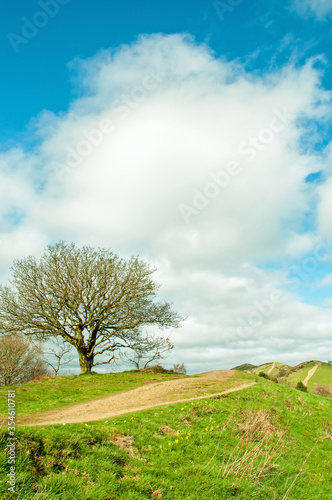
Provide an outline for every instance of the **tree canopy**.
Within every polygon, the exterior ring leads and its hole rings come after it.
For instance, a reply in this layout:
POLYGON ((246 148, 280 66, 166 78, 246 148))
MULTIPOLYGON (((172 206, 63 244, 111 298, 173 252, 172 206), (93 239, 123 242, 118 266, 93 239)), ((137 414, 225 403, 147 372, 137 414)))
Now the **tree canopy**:
POLYGON ((152 324, 160 328, 179 327, 182 317, 172 310, 172 304, 168 302, 157 302, 156 297, 159 286, 152 278, 156 269, 138 257, 122 258, 107 249, 95 249, 89 246, 77 247, 74 243, 68 244, 61 241, 47 247, 39 260, 32 256, 15 260, 12 266, 12 276, 8 285, 0 287, 0 332, 7 334, 18 332, 43 340, 53 337, 60 336, 77 350, 82 374, 90 372, 93 366, 109 363, 116 358, 118 352, 126 348, 136 347, 141 337, 141 328, 152 324), (103 354, 108 359, 95 363, 95 357, 103 354))

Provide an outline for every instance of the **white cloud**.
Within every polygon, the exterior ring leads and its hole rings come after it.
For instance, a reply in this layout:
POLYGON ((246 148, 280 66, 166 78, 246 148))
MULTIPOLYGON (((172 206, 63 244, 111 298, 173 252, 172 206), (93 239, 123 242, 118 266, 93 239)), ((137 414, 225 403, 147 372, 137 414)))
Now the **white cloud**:
MULTIPOLYGON (((57 116, 47 111, 41 115, 37 129, 42 144, 33 152, 13 151, 2 155, 2 162, 9 167, 3 173, 4 203, 0 207, 4 235, 22 243, 17 253, 37 253, 46 241, 64 240, 106 246, 123 255, 137 253, 157 263, 164 296, 172 300, 176 309, 189 318, 182 329, 174 334, 177 362, 181 356, 196 369, 195 355, 217 364, 220 355, 228 367, 244 356, 249 361, 272 359, 274 355, 299 357, 303 340, 317 352, 326 344, 332 313, 302 303, 295 295, 285 294, 285 301, 247 336, 240 336, 238 318, 248 318, 257 302, 262 303, 283 283, 280 276, 257 268, 250 262, 279 260, 300 257, 313 248, 315 236, 312 230, 303 231, 304 213, 313 210, 324 194, 305 182, 306 175, 320 167, 328 173, 327 162, 302 151, 299 143, 306 121, 324 119, 329 114, 329 95, 320 87, 320 73, 315 68, 315 61, 309 61, 302 67, 287 66, 282 70, 260 77, 247 74, 242 66, 216 58, 206 45, 197 45, 190 37, 154 35, 143 37, 131 46, 125 46, 116 51, 105 51, 86 61, 74 61, 82 97, 73 102, 68 113, 57 116), (189 218, 183 216, 183 205, 195 211, 189 218), (16 208, 21 214, 13 223, 16 208), (219 178, 220 186, 213 181, 212 176, 219 178), (197 209, 199 200, 206 207, 197 209), (315 345, 310 344, 315 331, 315 345)), ((4 269, 8 263, 8 244, 1 255, 4 269)), ((201 361, 200 369, 209 369, 208 362, 201 361)))
POLYGON ((332 285, 332 273, 331 273, 327 275, 324 278, 318 282, 317 285, 319 287, 324 287, 332 285))
POLYGON ((330 16, 332 12, 332 0, 293 0, 293 8, 301 15, 306 17, 312 15, 316 16, 319 20, 323 20, 330 16))

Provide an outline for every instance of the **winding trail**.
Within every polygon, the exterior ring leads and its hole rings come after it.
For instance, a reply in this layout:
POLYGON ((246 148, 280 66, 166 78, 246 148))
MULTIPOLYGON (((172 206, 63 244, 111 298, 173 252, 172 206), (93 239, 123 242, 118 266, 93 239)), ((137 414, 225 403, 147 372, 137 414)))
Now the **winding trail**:
POLYGON ((276 363, 275 361, 272 366, 268 372, 267 373, 267 374, 269 377, 275 367, 276 363))
POLYGON ((306 378, 304 379, 303 383, 306 387, 308 383, 308 382, 314 374, 315 373, 317 369, 321 364, 319 361, 312 369, 308 371, 308 374, 306 378))
POLYGON ((27 426, 41 426, 55 424, 77 423, 108 419, 123 414, 130 413, 159 406, 217 396, 241 390, 256 384, 256 382, 241 383, 240 379, 236 382, 236 373, 232 369, 205 373, 185 379, 180 379, 146 385, 127 391, 61 408, 37 414, 28 415, 19 419, 17 424, 27 426), (233 387, 223 390, 222 385, 229 387, 229 383, 233 387), (220 392, 208 393, 214 388, 220 392))

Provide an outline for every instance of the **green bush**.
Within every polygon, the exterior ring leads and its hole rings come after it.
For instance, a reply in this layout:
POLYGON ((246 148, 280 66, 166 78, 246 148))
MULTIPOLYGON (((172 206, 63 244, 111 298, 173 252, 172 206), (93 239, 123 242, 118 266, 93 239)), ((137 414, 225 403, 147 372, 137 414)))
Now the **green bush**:
POLYGON ((296 386, 296 390, 297 389, 303 392, 307 392, 307 388, 303 383, 302 381, 299 381, 296 386))
POLYGON ((269 376, 265 373, 261 371, 261 372, 258 373, 258 376, 264 378, 268 380, 271 380, 269 376))

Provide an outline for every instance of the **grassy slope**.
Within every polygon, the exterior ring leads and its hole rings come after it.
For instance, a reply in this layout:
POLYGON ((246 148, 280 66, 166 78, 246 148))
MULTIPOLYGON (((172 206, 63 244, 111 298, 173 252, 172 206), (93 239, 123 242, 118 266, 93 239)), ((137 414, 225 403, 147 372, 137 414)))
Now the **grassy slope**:
POLYGON ((315 386, 315 384, 322 384, 327 386, 332 387, 332 365, 325 363, 322 364, 322 365, 318 367, 312 378, 309 380, 308 385, 308 389, 309 391, 313 391, 315 386))
POLYGON ((287 376, 287 384, 292 385, 290 386, 295 387, 298 382, 301 381, 303 382, 307 376, 310 369, 311 370, 316 365, 316 361, 311 361, 303 364, 304 366, 299 365, 299 367, 295 367, 295 371, 291 373, 287 376))
MULTIPOLYGON (((276 362, 274 367, 270 375, 269 375, 271 378, 276 377, 281 369, 291 370, 290 369, 292 368, 290 366, 277 362, 276 362)), ((251 373, 257 374, 261 372, 265 373, 267 374, 272 367, 273 366, 273 362, 269 363, 267 363, 259 366, 252 370, 251 369, 251 373)))
POLYGON ((143 372, 134 370, 125 372, 105 374, 92 374, 81 376, 68 376, 54 378, 48 377, 25 384, 13 386, 0 387, 0 415, 6 414, 7 410, 7 394, 9 390, 15 389, 16 393, 17 411, 18 415, 24 415, 34 412, 50 410, 64 406, 105 396, 126 390, 132 389, 141 385, 149 383, 164 381, 187 376, 180 374, 176 374, 143 372))
MULTIPOLYGON (((330 466, 332 451, 331 423, 332 419, 332 400, 305 393, 261 379, 256 386, 219 398, 212 398, 191 403, 171 405, 116 418, 112 421, 52 426, 44 428, 19 428, 17 454, 17 488, 20 500, 64 500, 76 498, 83 500, 141 500, 155 498, 183 500, 220 500, 234 498, 241 500, 256 499, 326 500, 332 497, 330 466), (168 434, 160 426, 167 426, 178 433, 168 434)), ((2 469, 6 467, 6 433, 2 431, 2 451, 0 456, 2 469)), ((0 484, 0 496, 5 500, 14 497, 7 492, 4 475, 0 484)))
MULTIPOLYGON (((312 360, 312 361, 305 362, 293 367, 277 362, 274 368, 269 376, 272 378, 275 377, 279 378, 279 372, 283 369, 289 372, 286 376, 281 378, 281 381, 292 387, 296 387, 296 385, 299 381, 303 382, 306 378, 309 371, 316 365, 317 361, 312 360)), ((321 384, 332 388, 332 365, 323 362, 317 369, 312 377, 309 381, 307 386, 309 392, 314 392, 316 384, 321 384)), ((263 372, 267 374, 274 363, 267 363, 249 371, 254 374, 257 374, 263 372)))

